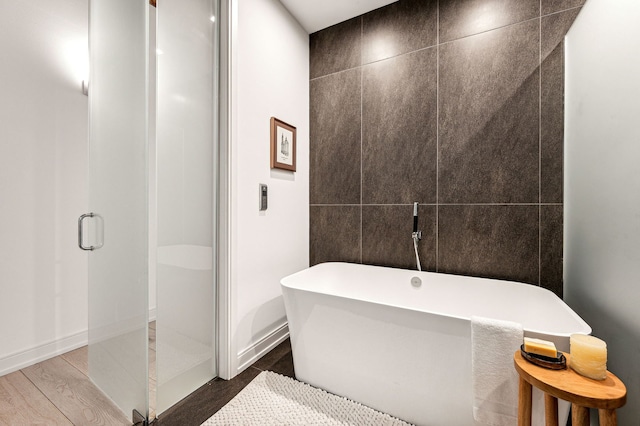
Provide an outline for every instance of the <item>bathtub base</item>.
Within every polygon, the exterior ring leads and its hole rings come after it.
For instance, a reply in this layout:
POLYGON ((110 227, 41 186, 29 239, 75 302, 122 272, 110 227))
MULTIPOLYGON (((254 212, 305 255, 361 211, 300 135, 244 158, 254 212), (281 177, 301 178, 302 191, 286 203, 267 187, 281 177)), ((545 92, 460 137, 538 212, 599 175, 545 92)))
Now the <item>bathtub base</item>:
MULTIPOLYGON (((344 298, 333 293, 355 280, 353 276, 343 280, 329 274, 327 288, 299 289, 283 278, 282 289, 289 326, 295 372, 297 379, 337 395, 342 396, 416 425, 455 426, 476 425, 473 414, 470 317, 457 316, 384 304, 365 296, 362 300, 351 297, 353 292, 344 298)), ((543 394, 535 389, 533 425, 544 425, 543 394)), ((397 270, 393 274, 408 274, 405 284, 415 299, 421 295, 411 287, 410 278, 416 272, 397 270)), ((559 400, 559 420, 563 425, 568 418, 569 404, 559 400)), ((374 279, 388 273, 388 269, 353 265, 358 268, 374 269, 374 279)), ((576 323, 575 332, 590 332, 589 326, 576 323)), ((550 336, 562 344, 557 345, 560 349, 569 336, 550 336)), ((440 274, 422 273, 423 283, 440 274)), ((438 291, 437 286, 430 288, 423 284, 422 291, 431 292, 438 291)), ((537 331, 534 337, 547 336, 537 331)), ((390 284, 400 286, 405 277, 401 277, 400 283, 390 284)), ((373 282, 372 294, 378 290, 373 282)))

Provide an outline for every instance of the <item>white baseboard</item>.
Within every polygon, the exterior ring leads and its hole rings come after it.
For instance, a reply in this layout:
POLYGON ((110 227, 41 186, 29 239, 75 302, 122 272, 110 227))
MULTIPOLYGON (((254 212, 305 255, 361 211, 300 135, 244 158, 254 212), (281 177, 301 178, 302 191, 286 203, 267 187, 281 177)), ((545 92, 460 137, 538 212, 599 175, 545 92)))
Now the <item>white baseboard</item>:
POLYGON ((240 373, 250 366, 268 352, 270 351, 283 341, 289 336, 288 324, 286 321, 285 323, 276 328, 252 345, 238 353, 238 368, 236 374, 240 373))
POLYGON ((88 341, 88 332, 85 330, 75 334, 22 351, 0 358, 0 377, 42 361, 59 355, 86 345, 88 341))
POLYGON ((149 312, 148 316, 149 322, 152 322, 156 320, 157 316, 157 312, 155 307, 151 308, 149 308, 149 312))
MULTIPOLYGON (((32 348, 11 354, 0 358, 0 376, 5 375, 45 360, 73 350, 88 344, 88 330, 84 330, 69 336, 36 346, 32 348)), ((149 311, 149 320, 153 322, 156 318, 156 309, 152 307, 149 311)))

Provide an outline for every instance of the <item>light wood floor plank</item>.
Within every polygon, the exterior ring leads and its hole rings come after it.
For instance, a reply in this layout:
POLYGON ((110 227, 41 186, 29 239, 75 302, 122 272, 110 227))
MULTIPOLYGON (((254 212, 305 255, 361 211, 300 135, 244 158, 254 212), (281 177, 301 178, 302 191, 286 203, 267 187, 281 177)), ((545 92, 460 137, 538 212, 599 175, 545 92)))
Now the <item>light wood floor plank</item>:
POLYGON ((156 355, 156 351, 151 349, 150 349, 148 353, 149 355, 149 359, 148 363, 149 367, 149 378, 155 382, 157 380, 156 355))
MULTIPOLYGON (((64 409, 66 414, 77 424, 130 424, 128 420, 88 379, 88 347, 85 346, 61 355, 55 360, 49 360, 15 373, 0 378, 0 426, 41 424, 54 425, 70 425, 71 423, 59 408, 64 409), (44 390, 42 391, 31 382, 27 376, 33 379, 44 390), (86 381, 77 372, 73 372, 73 367, 86 377, 86 381), (105 408, 95 404, 96 399, 100 404, 105 402, 105 408), (51 369, 57 374, 49 374, 51 369), (46 396, 53 398, 51 402, 46 396), (61 407, 55 406, 62 403, 61 407)), ((150 420, 155 417, 156 382, 155 353, 155 321, 149 325, 150 420)))
POLYGON ((149 418, 151 419, 155 418, 155 411, 157 392, 157 388, 156 359, 156 351, 152 349, 149 349, 149 414, 149 418))
POLYGON ((154 380, 150 379, 149 398, 149 420, 150 420, 154 419, 156 414, 155 411, 156 402, 157 394, 156 384, 154 380))
POLYGON ((80 371, 86 376, 89 377, 88 366, 88 346, 84 346, 73 351, 68 352, 61 355, 60 356, 80 371))
POLYGON ((18 371, 13 373, 0 377, 0 425, 73 425, 29 380, 22 372, 18 371))
POLYGON ((149 327, 148 334, 149 332, 149 348, 153 350, 157 349, 156 348, 156 329, 154 328, 149 327))
POLYGON ((100 392, 86 376, 61 358, 56 357, 21 370, 56 407, 75 425, 130 425, 131 423, 125 416, 105 395, 100 392))
POLYGON ((151 419, 155 418, 155 411, 157 395, 157 383, 156 360, 156 322, 154 321, 149 323, 149 394, 149 418, 151 419))

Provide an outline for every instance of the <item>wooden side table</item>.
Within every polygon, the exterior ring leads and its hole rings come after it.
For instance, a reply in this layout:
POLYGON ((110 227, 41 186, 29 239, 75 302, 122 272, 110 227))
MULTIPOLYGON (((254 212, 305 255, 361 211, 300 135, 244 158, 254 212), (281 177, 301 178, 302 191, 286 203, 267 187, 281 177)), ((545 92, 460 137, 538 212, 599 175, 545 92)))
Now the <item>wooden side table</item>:
POLYGON ((601 381, 590 379, 579 375, 569 367, 570 361, 570 354, 564 353, 567 360, 567 369, 559 370, 552 370, 537 366, 525 360, 518 349, 514 355, 514 364, 520 378, 519 385, 518 426, 531 426, 532 404, 532 385, 544 392, 546 425, 558 426, 558 398, 568 401, 572 404, 572 426, 589 426, 589 408, 595 408, 599 410, 600 426, 612 426, 617 425, 616 409, 622 407, 626 402, 626 388, 623 382, 611 373, 607 371, 607 378, 601 381))

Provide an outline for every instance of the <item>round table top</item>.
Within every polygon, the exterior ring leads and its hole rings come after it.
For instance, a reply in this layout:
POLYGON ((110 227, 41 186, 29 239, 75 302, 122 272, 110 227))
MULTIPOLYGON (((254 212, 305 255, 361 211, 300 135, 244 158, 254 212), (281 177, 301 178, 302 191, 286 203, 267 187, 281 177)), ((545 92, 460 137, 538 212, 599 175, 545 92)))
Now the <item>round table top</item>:
POLYGON ((601 409, 615 409, 623 406, 626 402, 626 388, 623 382, 611 372, 607 371, 607 377, 603 380, 595 380, 580 375, 570 368, 570 354, 564 353, 567 360, 567 368, 560 370, 552 370, 535 365, 524 359, 519 350, 514 353, 514 365, 520 376, 530 384, 555 397, 585 407, 601 409))

